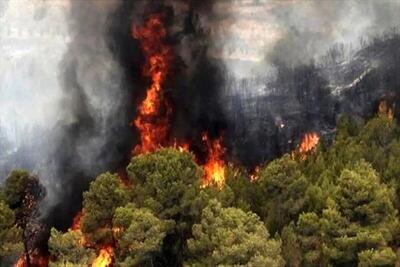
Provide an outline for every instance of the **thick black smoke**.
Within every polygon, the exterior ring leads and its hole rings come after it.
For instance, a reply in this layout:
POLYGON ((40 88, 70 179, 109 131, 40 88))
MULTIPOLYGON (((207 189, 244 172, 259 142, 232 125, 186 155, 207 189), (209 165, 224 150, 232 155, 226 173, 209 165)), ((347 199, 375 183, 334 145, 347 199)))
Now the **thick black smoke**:
POLYGON ((159 13, 164 15, 164 23, 168 30, 167 43, 174 49, 174 56, 170 68, 170 72, 164 90, 166 95, 173 107, 173 120, 171 124, 170 138, 189 141, 194 149, 201 153, 201 133, 208 132, 213 137, 217 137, 225 132, 227 126, 226 119, 220 104, 219 90, 224 82, 224 64, 220 61, 210 59, 207 53, 212 41, 208 33, 210 28, 207 16, 212 9, 212 1, 202 1, 200 5, 198 1, 135 1, 131 2, 123 2, 111 17, 112 24, 109 33, 111 51, 119 61, 125 73, 127 87, 137 84, 137 90, 132 91, 135 100, 130 107, 135 110, 140 100, 144 98, 145 81, 141 72, 143 64, 143 57, 138 45, 138 41, 132 38, 131 25, 141 25, 150 14, 159 13))
POLYGON ((226 120, 219 105, 218 88, 222 86, 222 62, 211 62, 207 57, 208 36, 198 18, 212 6, 207 4, 198 5, 197 1, 189 2, 175 1, 168 3, 161 1, 103 1, 93 2, 71 1, 70 19, 70 31, 73 38, 60 66, 60 74, 65 96, 63 100, 64 113, 62 122, 55 131, 54 137, 56 145, 52 152, 53 180, 48 186, 51 195, 44 204, 44 210, 50 209, 49 224, 61 228, 69 227, 72 219, 80 208, 82 200, 82 192, 87 189, 89 182, 97 175, 106 170, 117 171, 125 167, 138 136, 131 125, 131 121, 135 118, 137 106, 143 98, 149 81, 143 78, 142 71, 144 60, 138 41, 132 38, 131 25, 141 25, 151 13, 163 13, 169 34, 167 41, 176 53, 164 90, 174 109, 174 117, 171 128, 171 139, 175 138, 193 141, 193 148, 201 151, 200 144, 201 133, 206 131, 216 137, 226 129, 226 120))

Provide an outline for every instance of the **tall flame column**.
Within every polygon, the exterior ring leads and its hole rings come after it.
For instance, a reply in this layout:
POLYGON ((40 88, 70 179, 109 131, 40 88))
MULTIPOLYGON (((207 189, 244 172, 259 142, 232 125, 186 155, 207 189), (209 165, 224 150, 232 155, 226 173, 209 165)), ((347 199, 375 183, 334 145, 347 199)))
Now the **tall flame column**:
POLYGON ((145 63, 143 69, 143 76, 151 78, 151 83, 147 89, 145 98, 139 106, 137 118, 133 122, 140 134, 140 143, 134 149, 134 154, 152 152, 161 146, 165 145, 169 128, 170 115, 172 111, 167 102, 164 96, 163 89, 163 85, 166 79, 172 57, 171 49, 166 45, 165 40, 167 33, 166 29, 163 23, 161 14, 152 14, 141 27, 133 26, 132 31, 133 37, 139 41, 145 58, 145 63))

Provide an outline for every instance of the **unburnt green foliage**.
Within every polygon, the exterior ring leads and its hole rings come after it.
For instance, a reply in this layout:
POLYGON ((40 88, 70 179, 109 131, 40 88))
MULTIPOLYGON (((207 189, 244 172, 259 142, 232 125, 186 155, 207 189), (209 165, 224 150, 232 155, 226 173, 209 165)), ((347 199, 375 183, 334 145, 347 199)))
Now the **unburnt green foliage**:
POLYGON ((236 208, 223 208, 221 204, 215 200, 211 200, 208 205, 203 211, 200 223, 193 226, 193 238, 188 240, 188 246, 191 257, 187 261, 185 266, 269 266, 273 267, 284 266, 284 262, 280 254, 280 242, 269 238, 269 234, 265 226, 256 214, 249 212, 245 212, 236 208))
POLYGON ((303 174, 299 163, 288 155, 284 155, 283 157, 273 161, 261 170, 258 180, 255 182, 257 187, 258 194, 257 195, 259 204, 256 208, 256 211, 267 225, 271 232, 280 231, 284 226, 297 217, 300 212, 305 209, 307 202, 306 194, 305 193, 309 184, 306 177, 303 174))
POLYGON ((301 246, 303 258, 303 266, 357 266, 358 255, 363 255, 364 261, 369 257, 378 257, 376 252, 367 252, 376 250, 383 251, 387 257, 392 260, 390 264, 394 265, 395 252, 390 249, 390 244, 398 235, 399 223, 397 217, 397 211, 393 205, 393 194, 385 184, 381 183, 376 173, 369 164, 361 161, 349 169, 344 169, 336 183, 336 194, 326 201, 326 207, 320 212, 308 212, 300 215, 296 228, 301 246), (387 256, 391 250, 391 256, 387 256))
POLYGON ((15 226, 15 217, 13 212, 5 202, 0 200, 0 267, 4 262, 6 257, 13 257, 18 256, 22 253, 23 249, 22 238, 22 230, 15 226))
POLYGON ((223 207, 236 207, 246 211, 252 210, 257 204, 258 198, 255 184, 250 181, 248 172, 242 168, 236 167, 237 166, 227 165, 225 172, 225 183, 222 188, 211 186, 202 189, 209 196, 207 197, 211 199, 215 198, 221 203, 223 207))
POLYGON ((38 178, 29 174, 26 170, 13 170, 8 176, 0 188, 0 266, 6 266, 11 265, 15 262, 17 258, 21 256, 26 249, 25 247, 29 240, 25 237, 34 235, 38 231, 39 223, 38 203, 44 196, 44 189, 41 185, 38 178))
POLYGON ((81 226, 83 233, 87 236, 89 243, 95 242, 102 242, 109 243, 112 239, 112 220, 114 215, 115 209, 128 203, 130 198, 129 194, 129 190, 120 180, 117 174, 105 173, 100 175, 91 183, 88 191, 83 194, 83 214, 81 226))
POLYGON ((199 197, 202 174, 200 167, 194 162, 192 154, 186 152, 182 153, 174 149, 166 148, 151 154, 145 154, 134 157, 127 168, 128 175, 134 186, 133 194, 135 203, 139 206, 149 208, 161 218, 166 219, 173 219, 180 223, 187 223, 187 221, 199 216, 200 211, 198 209, 202 201, 199 197))
POLYGON ((133 195, 133 201, 139 208, 146 208, 150 210, 159 218, 163 220, 175 220, 175 226, 168 234, 163 242, 169 244, 163 247, 163 257, 167 262, 163 264, 175 266, 183 261, 186 242, 185 240, 189 237, 192 224, 199 219, 202 208, 207 204, 208 196, 201 189, 201 180, 203 173, 200 167, 194 162, 194 158, 192 154, 185 152, 180 152, 174 149, 168 148, 164 148, 154 153, 140 155, 133 158, 127 169, 128 176, 134 186, 133 195))
POLYGON ((5 200, 10 207, 15 208, 22 204, 21 203, 24 196, 27 185, 33 178, 27 171, 23 170, 13 170, 7 178, 2 189, 5 200))
POLYGON ((117 208, 114 217, 113 222, 118 253, 117 257, 119 266, 142 266, 148 264, 146 255, 156 254, 161 252, 163 241, 167 233, 174 225, 174 221, 170 220, 168 221, 159 219, 149 210, 145 208, 135 208, 131 203, 126 206, 117 208))
POLYGON ((83 244, 83 234, 79 231, 74 231, 70 230, 65 233, 60 232, 53 228, 48 242, 49 251, 52 256, 51 260, 49 264, 50 267, 73 266, 88 266, 92 262, 95 257, 94 249, 86 248, 83 244))

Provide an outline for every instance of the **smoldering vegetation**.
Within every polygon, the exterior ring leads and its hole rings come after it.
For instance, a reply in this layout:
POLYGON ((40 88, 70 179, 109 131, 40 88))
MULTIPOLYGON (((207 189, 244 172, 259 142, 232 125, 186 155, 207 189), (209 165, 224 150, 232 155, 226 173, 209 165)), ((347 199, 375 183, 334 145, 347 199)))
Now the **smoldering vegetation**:
POLYGON ((399 49, 400 39, 397 31, 391 31, 366 43, 347 60, 343 59, 344 52, 341 46, 333 47, 325 56, 323 62, 306 64, 290 67, 281 62, 275 62, 276 72, 276 78, 272 81, 260 79, 256 80, 241 79, 238 86, 237 81, 231 82, 232 87, 248 88, 253 86, 261 88, 262 94, 255 96, 242 94, 232 95, 226 103, 228 109, 231 113, 229 125, 234 129, 229 131, 233 158, 243 159, 242 163, 252 166, 265 160, 270 160, 278 155, 291 150, 296 145, 303 134, 310 131, 320 132, 328 140, 333 136, 338 118, 344 114, 349 114, 361 121, 372 116, 376 111, 379 101, 385 100, 395 105, 398 101, 400 80, 397 74, 399 70, 399 49))
POLYGON ((398 84, 396 74, 399 70, 398 48, 395 47, 398 42, 398 28, 400 21, 396 14, 400 9, 399 4, 391 1, 377 3, 373 1, 349 1, 343 2, 311 1, 261 3, 260 1, 244 1, 240 2, 219 3, 214 10, 218 15, 214 20, 213 44, 211 48, 213 56, 224 63, 225 70, 223 86, 219 90, 219 104, 223 109, 228 130, 226 141, 231 159, 247 166, 253 166, 277 156, 294 148, 303 134, 309 131, 319 131, 328 141, 334 132, 337 119, 344 113, 349 113, 361 120, 370 117, 381 99, 396 99, 398 84))

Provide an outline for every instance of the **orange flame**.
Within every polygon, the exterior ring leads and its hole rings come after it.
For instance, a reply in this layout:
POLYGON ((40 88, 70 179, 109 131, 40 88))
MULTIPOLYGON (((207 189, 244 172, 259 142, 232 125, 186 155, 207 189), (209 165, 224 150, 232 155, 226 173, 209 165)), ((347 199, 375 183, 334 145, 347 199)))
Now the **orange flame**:
POLYGON ((114 236, 116 236, 120 234, 122 232, 123 232, 124 229, 122 227, 118 227, 114 226, 112 229, 112 232, 114 236))
POLYGON ((299 158, 304 160, 307 156, 307 154, 315 150, 320 140, 320 137, 318 133, 314 132, 308 132, 310 133, 306 133, 303 137, 302 140, 297 149, 292 155, 293 156, 297 155, 296 154, 300 156, 301 157, 299 158))
POLYGON ((31 260, 31 266, 42 267, 46 267, 48 266, 48 262, 49 260, 48 256, 47 256, 40 254, 35 254, 35 252, 31 260))
POLYGON ((393 120, 394 116, 394 106, 390 107, 388 105, 386 101, 384 100, 382 100, 379 104, 378 109, 378 113, 381 115, 387 116, 390 120, 393 120))
POLYGON ((111 246, 107 246, 100 249, 100 252, 97 258, 93 261, 92 266, 93 267, 106 267, 111 266, 111 265, 113 258, 113 249, 111 246))
MULTIPOLYGON (((40 251, 36 249, 28 253, 29 255, 30 266, 41 267, 47 267, 48 265, 48 256, 45 255, 39 252, 40 251)), ((28 266, 27 261, 26 254, 22 254, 14 265, 14 267, 24 267, 28 266)))
POLYGON ((80 230, 80 225, 83 215, 83 211, 79 211, 75 216, 73 219, 72 226, 71 225, 71 230, 75 231, 80 230))
POLYGON ((165 43, 165 39, 167 32, 162 20, 162 15, 158 14, 153 14, 147 20, 143 26, 139 27, 133 26, 132 31, 133 37, 139 40, 145 59, 145 64, 143 68, 143 76, 151 78, 151 84, 147 90, 146 97, 140 105, 138 109, 138 116, 133 122, 140 134, 140 143, 135 148, 133 152, 137 154, 150 152, 154 151, 165 144, 169 127, 169 118, 172 111, 164 97, 162 87, 165 81, 169 68, 169 64, 172 57, 171 49, 165 43))
POLYGON ((22 255, 18 260, 14 266, 15 267, 25 267, 26 265, 25 260, 26 262, 26 256, 24 255, 22 255))
POLYGON ((132 184, 127 175, 126 171, 123 169, 119 169, 117 173, 120 181, 123 186, 128 187, 128 188, 132 186, 132 184))
POLYGON ((261 169, 261 167, 260 166, 256 166, 253 172, 253 173, 250 174, 250 181, 253 182, 257 181, 258 180, 261 169))
POLYGON ((189 143, 182 142, 180 143, 175 139, 173 144, 173 148, 174 148, 181 152, 187 152, 189 151, 189 147, 190 147, 189 143))
POLYGON ((225 165, 224 156, 225 150, 222 145, 222 136, 214 140, 210 140, 207 133, 203 133, 202 138, 203 142, 207 145, 207 153, 208 153, 207 157, 206 162, 203 167, 205 172, 205 175, 203 179, 203 186, 207 186, 211 184, 216 184, 220 189, 224 185, 225 179, 225 165))
MULTIPOLYGON (((84 210, 82 210, 77 213, 73 219, 72 225, 71 228, 72 231, 77 231, 81 232, 81 222, 83 217, 85 213, 84 210)), ((87 246, 87 241, 84 235, 83 234, 79 241, 79 244, 83 246, 87 246)))

